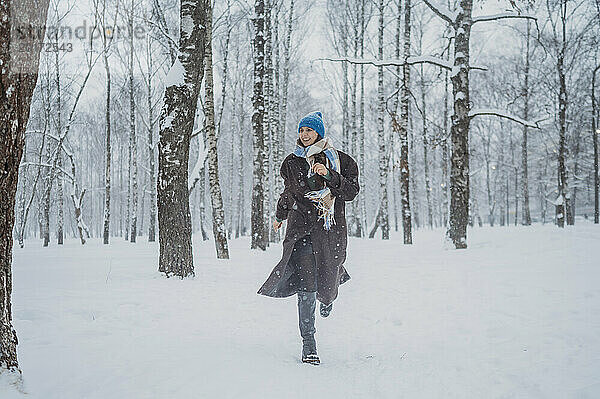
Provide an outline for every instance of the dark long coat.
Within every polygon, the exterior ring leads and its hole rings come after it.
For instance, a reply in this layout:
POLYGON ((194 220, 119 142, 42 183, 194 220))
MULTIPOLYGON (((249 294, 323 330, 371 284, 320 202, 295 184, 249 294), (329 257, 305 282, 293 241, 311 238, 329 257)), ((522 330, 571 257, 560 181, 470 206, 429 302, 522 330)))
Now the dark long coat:
POLYGON ((257 293, 272 297, 288 297, 298 292, 299 279, 289 262, 296 241, 310 232, 317 270, 317 299, 324 304, 329 304, 337 298, 339 285, 351 279, 343 265, 346 258, 347 236, 347 225, 345 217, 345 202, 353 200, 359 192, 358 169, 356 162, 347 154, 338 150, 341 174, 329 168, 330 180, 317 176, 328 186, 335 197, 334 214, 335 223, 329 231, 324 229, 322 219, 317 221, 317 212, 313 202, 303 196, 310 190, 307 178, 309 166, 305 158, 290 154, 283 161, 280 172, 286 186, 278 199, 276 215, 279 220, 287 219, 287 228, 283 246, 283 256, 257 293))

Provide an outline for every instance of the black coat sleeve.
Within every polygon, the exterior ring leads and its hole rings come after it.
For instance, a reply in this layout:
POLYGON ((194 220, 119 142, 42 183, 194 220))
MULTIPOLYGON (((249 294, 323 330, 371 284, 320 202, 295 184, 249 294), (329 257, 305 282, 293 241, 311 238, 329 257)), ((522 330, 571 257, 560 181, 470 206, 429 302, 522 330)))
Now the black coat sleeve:
POLYGON ((291 194, 291 183, 290 179, 288 175, 287 167, 287 163, 284 161, 281 166, 280 170, 280 174, 284 181, 284 189, 279 198, 277 204, 276 214, 276 218, 281 221, 287 219, 289 211, 293 203, 293 198, 291 194))
POLYGON ((358 167, 356 163, 350 156, 346 155, 344 164, 341 174, 332 169, 328 169, 331 174, 331 180, 325 179, 326 185, 330 188, 331 192, 335 197, 342 198, 346 201, 352 201, 359 192, 360 188, 358 179, 359 175, 358 167))

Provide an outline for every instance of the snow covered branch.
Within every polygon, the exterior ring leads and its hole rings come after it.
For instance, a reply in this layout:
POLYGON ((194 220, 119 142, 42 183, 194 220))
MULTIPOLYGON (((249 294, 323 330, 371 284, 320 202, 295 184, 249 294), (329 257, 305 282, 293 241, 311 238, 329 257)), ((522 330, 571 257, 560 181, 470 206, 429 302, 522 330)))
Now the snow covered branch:
POLYGON ((439 66, 446 69, 451 70, 452 68, 452 60, 446 60, 431 56, 424 55, 420 56, 416 56, 408 57, 407 62, 410 65, 422 63, 427 63, 439 66))
POLYGON ((361 59, 348 57, 328 58, 319 58, 316 60, 323 60, 335 62, 347 62, 353 64, 368 64, 379 67, 384 66, 396 66, 411 65, 423 63, 430 63, 447 69, 451 69, 451 66, 447 60, 439 59, 432 57, 423 56, 421 57, 409 57, 408 61, 406 62, 400 59, 385 59, 381 60, 369 59, 361 59))
POLYGON ((438 6, 434 6, 427 0, 423 0, 424 2, 434 13, 447 22, 451 25, 454 26, 456 17, 456 14, 442 7, 438 6))
POLYGON ((527 121, 517 116, 509 114, 502 110, 496 109, 474 109, 469 112, 469 116, 472 120, 475 116, 491 115, 500 117, 514 121, 523 125, 531 128, 540 129, 539 122, 543 121, 545 118, 540 119, 535 121, 527 121))
MULTIPOLYGON (((353 64, 370 64, 378 67, 383 66, 397 66, 421 64, 428 64, 435 65, 448 70, 452 71, 453 67, 453 60, 446 60, 436 57, 425 55, 420 56, 413 56, 408 58, 406 63, 403 59, 385 59, 381 60, 369 59, 361 59, 348 57, 326 58, 319 58, 316 60, 323 60, 335 62, 347 62, 353 64)), ((483 66, 472 65, 468 68, 487 71, 487 67, 483 66)))
POLYGON ((474 24, 478 22, 493 21, 503 19, 516 18, 531 19, 536 21, 537 17, 533 15, 523 14, 516 14, 511 12, 503 13, 473 17, 472 22, 474 24))

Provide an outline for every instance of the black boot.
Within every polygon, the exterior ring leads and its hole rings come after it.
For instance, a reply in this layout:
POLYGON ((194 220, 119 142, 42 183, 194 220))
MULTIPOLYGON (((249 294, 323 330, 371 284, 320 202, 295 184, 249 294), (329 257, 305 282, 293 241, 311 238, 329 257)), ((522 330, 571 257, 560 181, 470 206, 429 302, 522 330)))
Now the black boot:
POLYGON ((298 292, 298 312, 300 333, 303 341, 302 358, 302 362, 318 365, 320 360, 317 354, 316 342, 314 336, 316 331, 315 326, 316 294, 315 292, 298 292))
POLYGON ((322 303, 320 303, 320 315, 325 318, 326 317, 328 317, 332 309, 333 305, 333 303, 328 304, 330 305, 325 305, 322 303))

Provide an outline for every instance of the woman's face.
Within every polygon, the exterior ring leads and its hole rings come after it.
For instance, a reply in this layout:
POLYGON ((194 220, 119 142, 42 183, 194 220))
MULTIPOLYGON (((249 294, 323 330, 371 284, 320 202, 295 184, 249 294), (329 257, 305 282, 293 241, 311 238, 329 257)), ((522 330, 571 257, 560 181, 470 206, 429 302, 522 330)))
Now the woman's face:
POLYGON ((313 143, 317 141, 318 135, 318 133, 312 129, 304 126, 300 128, 299 133, 299 137, 303 145, 306 146, 312 145, 313 143))

